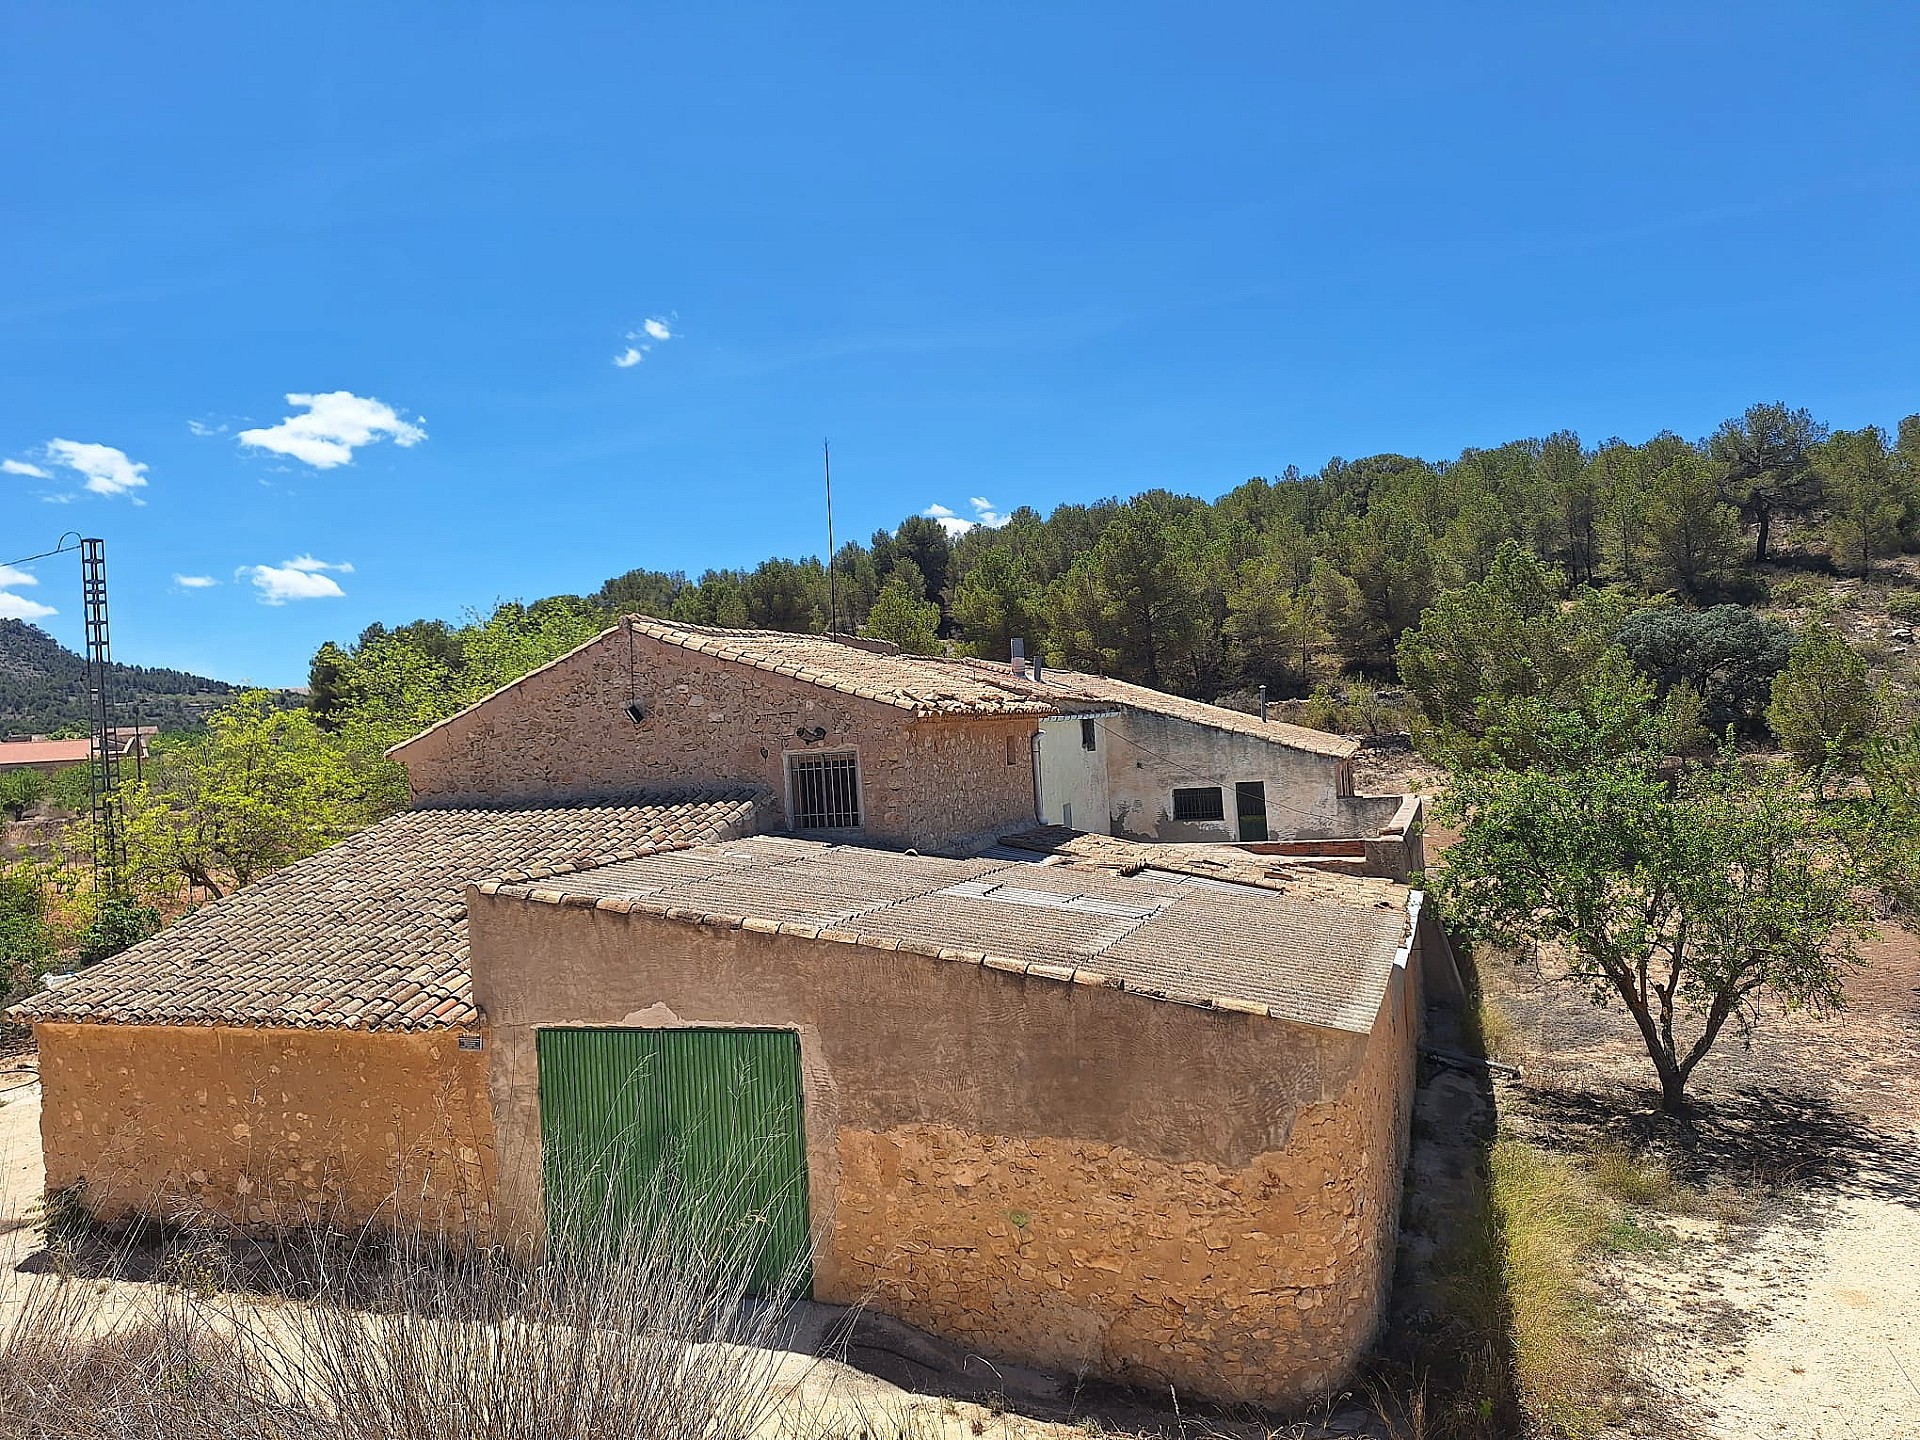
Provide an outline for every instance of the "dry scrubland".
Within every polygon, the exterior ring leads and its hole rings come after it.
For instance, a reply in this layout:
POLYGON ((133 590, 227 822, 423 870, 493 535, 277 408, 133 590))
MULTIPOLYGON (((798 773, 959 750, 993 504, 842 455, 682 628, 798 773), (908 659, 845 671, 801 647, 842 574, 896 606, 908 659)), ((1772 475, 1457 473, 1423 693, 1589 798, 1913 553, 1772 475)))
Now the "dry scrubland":
POLYGON ((1701 1070, 1694 1116, 1686 1124, 1660 1119, 1640 1043, 1621 1014, 1589 1006, 1580 990, 1556 986, 1539 965, 1483 958, 1483 1021, 1490 1053, 1524 1067, 1524 1079, 1498 1081, 1499 1137, 1491 1149, 1494 1207, 1503 1212, 1519 1397, 1548 1430, 1563 1433, 1907 1440, 1920 1435, 1920 1134, 1920 939, 1891 930, 1849 984, 1849 1009, 1829 1018, 1764 1013, 1746 1046, 1732 1039, 1701 1070))

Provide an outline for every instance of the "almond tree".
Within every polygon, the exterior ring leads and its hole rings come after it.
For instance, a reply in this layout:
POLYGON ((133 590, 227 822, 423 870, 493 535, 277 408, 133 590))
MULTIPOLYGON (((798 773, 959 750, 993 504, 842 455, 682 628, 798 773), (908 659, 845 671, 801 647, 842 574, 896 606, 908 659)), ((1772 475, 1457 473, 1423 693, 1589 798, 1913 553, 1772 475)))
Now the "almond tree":
POLYGON ((1670 789, 1637 754, 1564 768, 1490 769, 1461 774, 1441 812, 1466 821, 1462 839, 1449 850, 1439 891, 1449 919, 1470 935, 1506 948, 1547 944, 1597 1005, 1621 1003, 1633 1020, 1660 1080, 1662 1110, 1680 1113, 1693 1072, 1729 1026, 1750 1027, 1759 1001, 1768 997, 1794 1010, 1825 1011, 1843 1004, 1843 979, 1870 931, 1867 901, 1856 882, 1854 835, 1841 813, 1816 804, 1778 768, 1728 755, 1686 774, 1670 789))

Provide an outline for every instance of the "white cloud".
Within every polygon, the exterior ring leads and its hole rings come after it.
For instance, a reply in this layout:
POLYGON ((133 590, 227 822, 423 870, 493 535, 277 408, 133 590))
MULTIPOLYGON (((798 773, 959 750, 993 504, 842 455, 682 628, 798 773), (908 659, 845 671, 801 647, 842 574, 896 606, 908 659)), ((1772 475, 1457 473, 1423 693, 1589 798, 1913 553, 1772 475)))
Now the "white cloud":
POLYGON ((1010 518, 998 512, 990 501, 981 496, 970 497, 969 503, 976 512, 973 519, 960 518, 952 509, 937 503, 929 505, 922 514, 937 521, 951 538, 957 538, 978 526, 990 529, 1003 528, 1010 518))
POLYGON ((615 356, 612 363, 619 368, 631 368, 642 362, 655 344, 667 342, 675 337, 669 322, 670 317, 648 317, 638 328, 627 331, 623 337, 629 343, 623 351, 615 356))
POLYGON ((351 463, 355 450, 389 437, 400 447, 410 447, 427 439, 423 418, 406 419, 384 402, 342 391, 311 394, 288 393, 287 404, 305 409, 305 413, 290 416, 273 426, 243 430, 236 437, 242 446, 283 454, 319 470, 351 463))
POLYGON ((39 466, 15 459, 0 460, 0 472, 20 476, 45 480, 53 478, 50 472, 39 466))
POLYGON ((1009 521, 1009 517, 998 512, 990 500, 976 496, 970 498, 969 504, 976 510, 976 523, 985 528, 996 529, 1004 527, 1009 521))
POLYGON ((189 430, 194 436, 205 437, 215 436, 227 433, 230 427, 225 423, 214 425, 198 420, 191 419, 186 422, 189 430))
POLYGON ((24 586, 37 585, 37 577, 29 573, 0 563, 0 589, 8 589, 24 586))
POLYGON ((27 598, 0 590, 0 618, 31 621, 49 617, 58 613, 56 609, 27 598))
POLYGON ((240 567, 235 577, 249 580, 260 593, 262 603, 277 606, 295 600, 344 597, 344 592, 336 581, 323 572, 330 570, 341 573, 351 573, 353 566, 347 563, 332 564, 304 555, 277 566, 260 565, 240 567))
POLYGON ((174 574, 172 578, 175 585, 184 589, 201 589, 210 588, 218 585, 219 581, 213 577, 178 574, 174 574))
POLYGON ((84 477, 84 488, 93 493, 109 496, 128 494, 146 486, 147 464, 133 461, 123 451, 110 446, 55 438, 45 446, 45 455, 55 463, 84 477))
POLYGON ((318 573, 330 570, 342 573, 352 573, 355 567, 349 562, 332 563, 321 561, 309 555, 303 555, 295 559, 285 562, 286 568, 306 573, 318 573))

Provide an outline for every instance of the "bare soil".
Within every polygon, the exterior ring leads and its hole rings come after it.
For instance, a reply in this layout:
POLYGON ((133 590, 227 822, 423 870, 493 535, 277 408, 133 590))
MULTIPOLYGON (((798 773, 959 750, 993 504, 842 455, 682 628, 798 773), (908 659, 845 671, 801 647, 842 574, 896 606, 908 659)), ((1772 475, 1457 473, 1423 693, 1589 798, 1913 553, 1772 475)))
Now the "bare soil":
POLYGON ((1638 1337, 1636 1363, 1649 1390, 1664 1398, 1676 1428, 1707 1436, 1920 1438, 1920 1016, 1920 938, 1895 930, 1868 949, 1869 964, 1849 981, 1847 1009, 1830 1017, 1763 1011, 1749 1035, 1725 1040, 1696 1073, 1694 1113, 1682 1122, 1659 1117, 1650 1063, 1623 1012, 1590 1004, 1583 988, 1554 981, 1549 967, 1488 959, 1481 968, 1483 987, 1513 1023, 1512 1047, 1525 1078, 1497 1087, 1502 1125, 1539 1145, 1584 1152, 1609 1144, 1655 1151, 1706 1200, 1696 1215, 1655 1218, 1669 1245, 1656 1253, 1615 1258, 1600 1281, 1624 1333, 1638 1337))

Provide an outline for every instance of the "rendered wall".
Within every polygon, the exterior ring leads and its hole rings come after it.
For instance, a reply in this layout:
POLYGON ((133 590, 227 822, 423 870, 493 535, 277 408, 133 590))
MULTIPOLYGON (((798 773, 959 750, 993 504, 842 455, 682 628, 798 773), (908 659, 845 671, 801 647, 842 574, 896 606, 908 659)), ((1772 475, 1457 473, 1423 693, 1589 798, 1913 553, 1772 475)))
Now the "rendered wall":
POLYGON ((537 798, 587 799, 652 786, 748 783, 767 788, 783 826, 786 822, 785 753, 858 749, 868 838, 926 849, 953 849, 1034 824, 1031 716, 941 717, 917 721, 900 709, 670 645, 651 636, 633 635, 631 672, 627 634, 616 631, 493 697, 481 708, 427 733, 400 751, 417 803, 537 798), (646 707, 646 719, 637 726, 623 712, 631 693, 646 707))
POLYGON ((476 991, 494 1026, 493 1095, 502 1162, 498 1206, 503 1233, 536 1238, 542 1227, 537 1027, 556 1025, 771 1025, 795 1027, 801 1038, 817 1297, 878 1308, 990 1354, 1226 1399, 1293 1404, 1340 1380, 1372 1339, 1391 1274, 1413 1050, 1408 972, 1397 971, 1372 1038, 992 970, 973 963, 776 933, 482 895, 469 892, 476 991))
POLYGON ((1092 752, 1084 749, 1081 717, 1071 716, 1042 721, 1039 758, 1042 819, 1049 824, 1065 825, 1093 833, 1107 833, 1111 822, 1107 772, 1109 747, 1114 743, 1112 735, 1104 731, 1111 717, 1094 718, 1096 748, 1092 752))
POLYGON ((336 1224, 393 1223, 485 1236, 490 1230, 495 1155, 487 1086, 488 1054, 460 1051, 456 1032, 405 1033, 43 1023, 35 1026, 43 1088, 42 1137, 49 1192, 84 1183, 83 1202, 100 1218, 114 1222, 138 1213, 172 1217, 189 1215, 246 1226, 286 1226, 320 1218, 336 1224))
POLYGON ((1112 835, 1153 842, 1213 842, 1238 840, 1234 786, 1243 781, 1264 781, 1269 840, 1328 839, 1370 835, 1392 816, 1400 797, 1354 796, 1347 762, 1236 732, 1215 730, 1173 717, 1128 708, 1119 719, 1101 721, 1103 738, 1113 735, 1107 753, 1112 835), (1224 820, 1217 822, 1175 822, 1172 817, 1172 790, 1198 786, 1222 788, 1224 820))

